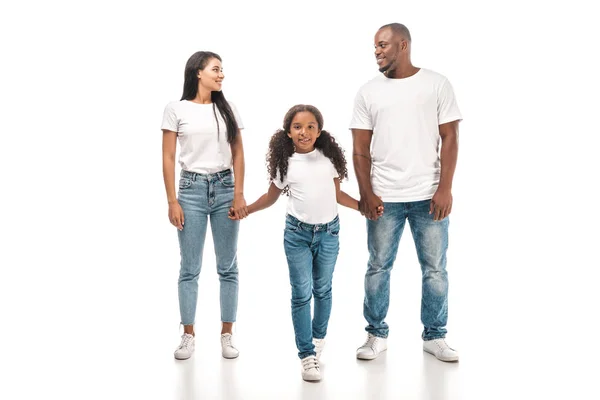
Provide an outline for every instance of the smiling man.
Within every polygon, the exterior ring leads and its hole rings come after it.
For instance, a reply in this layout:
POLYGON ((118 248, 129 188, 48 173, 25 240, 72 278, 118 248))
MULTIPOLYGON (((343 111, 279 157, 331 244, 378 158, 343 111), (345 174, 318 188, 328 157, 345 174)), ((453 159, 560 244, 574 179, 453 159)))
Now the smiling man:
POLYGON ((370 255, 365 280, 364 316, 367 321, 367 340, 357 351, 357 358, 371 360, 386 350, 389 328, 385 321, 389 306, 390 276, 405 223, 409 222, 422 272, 422 293, 421 310, 423 349, 443 361, 458 361, 458 353, 447 345, 445 339, 448 314, 448 281, 446 269, 449 217, 452 207, 452 182, 458 154, 458 124, 462 117, 455 98, 452 86, 446 77, 434 71, 414 66, 411 61, 411 36, 407 27, 397 22, 380 27, 375 36, 375 55, 380 74, 362 86, 357 93, 350 127, 353 137, 353 161, 360 192, 359 210, 367 217, 368 248, 370 255), (381 204, 386 211, 380 218, 376 211, 381 204))

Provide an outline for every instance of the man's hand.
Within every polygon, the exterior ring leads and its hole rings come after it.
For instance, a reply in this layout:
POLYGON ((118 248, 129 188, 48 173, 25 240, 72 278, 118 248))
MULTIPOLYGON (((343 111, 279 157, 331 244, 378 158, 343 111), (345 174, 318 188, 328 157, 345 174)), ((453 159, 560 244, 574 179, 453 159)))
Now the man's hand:
POLYGON ((381 199, 372 192, 363 197, 362 195, 359 201, 359 209, 360 213, 370 220, 376 220, 380 217, 383 210, 383 203, 381 199))
POLYGON ((431 201, 429 214, 434 214, 434 221, 439 221, 444 219, 451 213, 453 200, 452 195, 450 190, 438 188, 431 201))

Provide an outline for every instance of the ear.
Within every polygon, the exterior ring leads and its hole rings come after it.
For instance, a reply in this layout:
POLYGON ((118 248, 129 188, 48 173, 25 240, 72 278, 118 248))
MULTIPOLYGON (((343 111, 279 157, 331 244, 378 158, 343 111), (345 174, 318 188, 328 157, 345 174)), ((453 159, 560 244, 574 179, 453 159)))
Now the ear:
POLYGON ((201 70, 198 70, 197 74, 197 78, 200 79, 201 77, 201 70))
POLYGON ((316 136, 318 138, 321 134, 322 130, 319 130, 316 136))
POLYGON ((287 132, 287 136, 291 139, 292 138, 291 133, 287 132))

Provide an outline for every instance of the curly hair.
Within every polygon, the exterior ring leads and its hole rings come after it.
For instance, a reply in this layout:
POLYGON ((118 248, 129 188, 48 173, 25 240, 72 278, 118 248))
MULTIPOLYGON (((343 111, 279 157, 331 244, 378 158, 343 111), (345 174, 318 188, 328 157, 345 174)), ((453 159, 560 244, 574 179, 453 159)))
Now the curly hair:
MULTIPOLYGON (((286 176, 288 171, 288 161, 295 151, 292 139, 288 136, 292 121, 297 113, 302 112, 311 112, 317 120, 318 128, 321 133, 315 142, 315 148, 319 149, 326 157, 330 159, 339 175, 340 180, 348 178, 347 163, 345 158, 344 151, 329 132, 322 130, 323 126, 323 117, 320 111, 316 107, 309 105, 300 104, 292 107, 286 114, 283 121, 283 129, 278 129, 272 136, 269 144, 269 148, 266 159, 267 163, 267 170, 271 181, 276 178, 278 172, 282 182, 286 176)), ((289 195, 289 185, 283 189, 283 194, 289 195)))

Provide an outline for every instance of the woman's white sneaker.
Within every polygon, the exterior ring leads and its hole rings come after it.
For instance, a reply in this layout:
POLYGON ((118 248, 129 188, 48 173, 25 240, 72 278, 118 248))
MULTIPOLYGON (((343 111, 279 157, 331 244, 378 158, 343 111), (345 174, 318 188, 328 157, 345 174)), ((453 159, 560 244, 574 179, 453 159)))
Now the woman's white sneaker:
POLYGON ((387 349, 387 338, 378 337, 373 335, 369 332, 367 339, 363 345, 357 349, 356 358, 366 360, 371 360, 377 358, 379 354, 387 349))
POLYGON ((181 338, 181 342, 179 346, 174 353, 174 357, 179 360, 184 360, 190 358, 193 353, 195 349, 195 340, 194 336, 190 334, 184 333, 181 338))
POLYGON ((225 333, 221 335, 221 339, 222 355, 224 358, 231 359, 236 358, 239 356, 239 352, 234 346, 232 342, 232 335, 228 333, 225 333))
POLYGON ((423 341, 423 350, 433 355, 437 358, 442 361, 450 362, 454 361, 458 361, 459 357, 458 352, 448 346, 444 338, 423 341))
POLYGON ((311 355, 301 360, 302 370, 302 376, 303 380, 308 381, 319 381, 321 378, 319 362, 316 356, 311 355))

